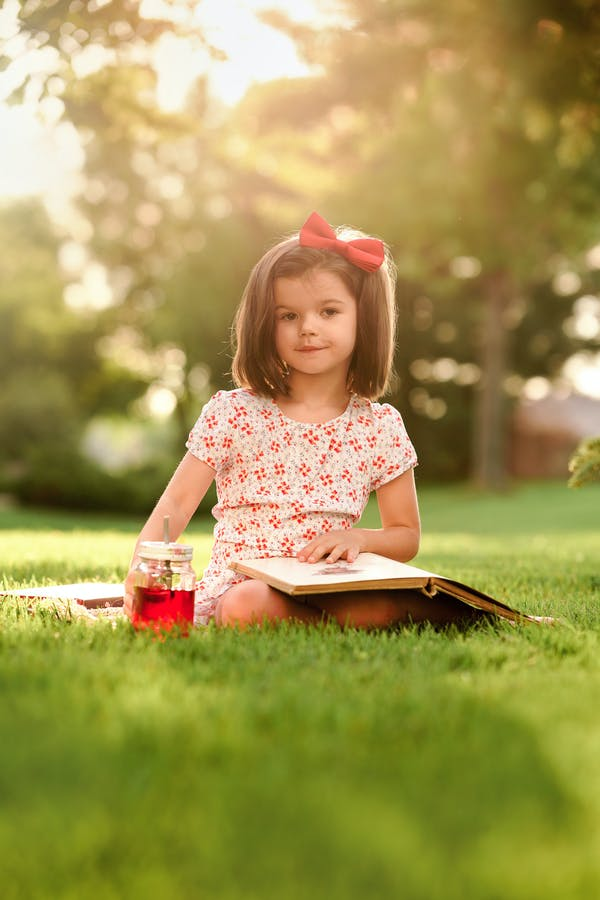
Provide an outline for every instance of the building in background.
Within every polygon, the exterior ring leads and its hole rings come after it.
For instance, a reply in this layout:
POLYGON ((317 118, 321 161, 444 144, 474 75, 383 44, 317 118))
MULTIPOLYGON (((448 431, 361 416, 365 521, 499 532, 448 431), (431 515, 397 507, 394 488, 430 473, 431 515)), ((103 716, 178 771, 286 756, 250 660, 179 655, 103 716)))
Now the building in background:
POLYGON ((517 406, 513 416, 509 448, 509 470, 511 475, 520 478, 567 478, 569 459, 581 440, 600 435, 600 400, 576 394, 564 395, 551 394, 542 399, 522 402, 517 406))

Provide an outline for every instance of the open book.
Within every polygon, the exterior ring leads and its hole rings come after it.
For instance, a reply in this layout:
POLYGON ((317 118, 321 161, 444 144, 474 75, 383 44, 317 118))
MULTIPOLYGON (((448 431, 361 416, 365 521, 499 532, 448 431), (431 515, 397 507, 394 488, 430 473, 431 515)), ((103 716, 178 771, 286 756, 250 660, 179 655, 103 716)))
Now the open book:
POLYGON ((283 592, 301 599, 303 595, 330 593, 348 591, 384 589, 420 591, 425 606, 434 598, 456 608, 474 612, 478 610, 481 614, 498 616, 514 622, 529 621, 540 621, 540 618, 523 614, 478 590, 454 580, 372 553, 361 553, 353 564, 342 561, 333 564, 324 562, 312 563, 301 562, 295 558, 277 557, 243 560, 232 562, 229 566, 237 572, 262 581, 283 592))
POLYGON ((123 584, 90 582, 63 584, 40 587, 22 588, 0 592, 1 596, 21 598, 25 600, 39 601, 46 600, 71 601, 91 609, 122 606, 123 602, 124 588, 123 584))

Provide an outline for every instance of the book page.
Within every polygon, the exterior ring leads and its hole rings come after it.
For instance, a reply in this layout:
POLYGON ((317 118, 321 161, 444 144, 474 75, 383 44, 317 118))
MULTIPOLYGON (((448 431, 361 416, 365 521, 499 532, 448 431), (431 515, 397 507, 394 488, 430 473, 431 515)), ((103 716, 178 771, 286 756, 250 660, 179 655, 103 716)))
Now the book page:
POLYGON ((301 562, 295 558, 273 557, 261 559, 242 560, 232 563, 231 567, 240 572, 272 582, 293 587, 313 589, 318 588, 326 589, 332 586, 340 586, 365 582, 370 584, 398 579, 415 581, 420 584, 428 582, 433 576, 427 571, 371 553, 361 553, 353 564, 342 560, 332 564, 322 561, 315 563, 301 562))

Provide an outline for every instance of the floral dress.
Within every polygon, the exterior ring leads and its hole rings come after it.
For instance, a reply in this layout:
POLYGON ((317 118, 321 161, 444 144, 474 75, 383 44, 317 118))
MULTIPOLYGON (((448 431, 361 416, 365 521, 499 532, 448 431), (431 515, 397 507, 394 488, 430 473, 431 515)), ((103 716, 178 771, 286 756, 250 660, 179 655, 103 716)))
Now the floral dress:
POLYGON ((416 465, 416 454, 398 411, 390 405, 376 403, 353 395, 341 416, 321 424, 303 423, 285 416, 274 401, 245 389, 217 392, 204 407, 186 442, 188 451, 214 469, 218 501, 212 511, 216 521, 211 559, 197 588, 195 623, 204 624, 213 617, 218 598, 232 585, 245 579, 228 567, 231 561, 258 557, 295 555, 307 542, 325 531, 351 528, 361 516, 371 492, 416 465))

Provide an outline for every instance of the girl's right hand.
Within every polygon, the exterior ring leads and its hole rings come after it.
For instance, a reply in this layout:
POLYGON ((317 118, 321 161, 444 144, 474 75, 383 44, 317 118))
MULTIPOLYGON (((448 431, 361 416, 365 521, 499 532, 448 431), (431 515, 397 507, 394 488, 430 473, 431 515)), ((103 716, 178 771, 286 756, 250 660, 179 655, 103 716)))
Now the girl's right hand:
POLYGON ((124 589, 124 593, 123 612, 131 619, 133 615, 134 603, 135 570, 133 566, 129 572, 125 580, 124 589))

